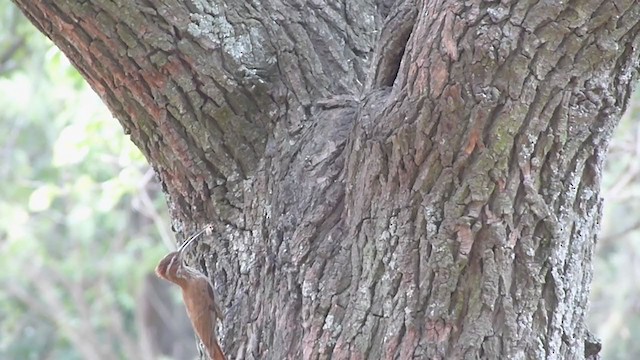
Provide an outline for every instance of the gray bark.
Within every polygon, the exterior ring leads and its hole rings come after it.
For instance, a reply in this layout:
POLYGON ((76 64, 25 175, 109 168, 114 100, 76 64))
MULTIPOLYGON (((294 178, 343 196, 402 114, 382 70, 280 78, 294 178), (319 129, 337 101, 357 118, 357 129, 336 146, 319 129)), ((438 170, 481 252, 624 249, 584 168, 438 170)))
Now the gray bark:
POLYGON ((14 0, 31 20, 64 51, 106 103, 154 167, 164 187, 176 231, 186 233, 213 222, 217 233, 197 248, 196 263, 213 279, 225 317, 220 330, 223 347, 232 359, 544 359, 596 358, 599 346, 585 327, 593 251, 601 217, 600 178, 610 135, 626 106, 638 68, 640 40, 640 3, 636 1, 466 1, 356 0, 344 1, 126 1, 14 0))

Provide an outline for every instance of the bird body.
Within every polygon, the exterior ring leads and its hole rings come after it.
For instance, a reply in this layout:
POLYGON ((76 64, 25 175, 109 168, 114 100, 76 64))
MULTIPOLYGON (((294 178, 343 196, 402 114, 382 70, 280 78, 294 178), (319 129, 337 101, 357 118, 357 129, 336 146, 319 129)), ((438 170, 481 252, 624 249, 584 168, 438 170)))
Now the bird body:
POLYGON ((222 314, 216 302, 212 285, 209 279, 200 272, 192 268, 185 264, 182 257, 183 251, 196 237, 206 230, 206 229, 195 234, 188 240, 176 251, 170 253, 161 260, 155 270, 159 277, 176 284, 181 287, 184 302, 186 307, 187 313, 192 323, 194 330, 204 345, 208 353, 209 357, 213 360, 227 360, 219 345, 216 336, 215 331, 217 320, 222 318, 222 314))
POLYGON ((220 309, 215 301, 209 301, 204 304, 198 299, 213 299, 213 289, 208 278, 201 274, 195 278, 191 279, 186 286, 182 288, 184 302, 189 316, 195 331, 198 335, 205 346, 212 360, 223 360, 225 357, 217 341, 215 330, 217 320, 223 318, 220 309))

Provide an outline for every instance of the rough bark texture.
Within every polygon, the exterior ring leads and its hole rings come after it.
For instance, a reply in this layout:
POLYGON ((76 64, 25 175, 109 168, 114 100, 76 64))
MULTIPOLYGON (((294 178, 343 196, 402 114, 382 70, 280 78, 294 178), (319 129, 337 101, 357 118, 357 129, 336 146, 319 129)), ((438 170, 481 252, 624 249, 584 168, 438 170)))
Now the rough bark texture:
POLYGON ((531 1, 363 0, 336 1, 259 0, 33 1, 15 0, 33 22, 65 52, 108 105, 157 172, 165 188, 176 231, 187 232, 211 222, 218 232, 198 248, 197 261, 214 281, 225 317, 220 333, 230 359, 465 359, 488 358, 530 359, 579 359, 597 356, 598 345, 585 329, 592 256, 601 213, 599 185, 608 139, 626 105, 638 67, 640 40, 640 3, 633 0, 531 1))

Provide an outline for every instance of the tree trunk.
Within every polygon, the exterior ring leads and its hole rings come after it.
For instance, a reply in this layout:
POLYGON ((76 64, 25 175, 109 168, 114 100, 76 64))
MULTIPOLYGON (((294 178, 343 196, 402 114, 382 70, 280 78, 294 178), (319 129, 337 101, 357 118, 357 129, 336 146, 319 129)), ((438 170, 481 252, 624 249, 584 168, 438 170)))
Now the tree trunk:
POLYGON ((176 232, 186 234, 211 222, 217 232, 198 247, 196 264, 213 279, 224 317, 219 334, 230 359, 577 359, 597 357, 599 346, 585 328, 593 252, 601 215, 600 178, 611 132, 626 107, 638 67, 640 42, 640 2, 629 0, 605 1, 449 1, 445 0, 253 1, 130 1, 14 0, 31 20, 63 50, 107 104, 155 169, 165 189, 176 232))

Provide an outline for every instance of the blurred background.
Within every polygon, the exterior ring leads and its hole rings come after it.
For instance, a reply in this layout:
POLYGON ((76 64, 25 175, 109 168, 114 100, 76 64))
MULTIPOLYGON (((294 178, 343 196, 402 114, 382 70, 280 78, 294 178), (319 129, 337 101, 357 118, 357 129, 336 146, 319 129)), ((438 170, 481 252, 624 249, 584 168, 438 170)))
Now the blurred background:
POLYGON ((196 357, 195 338, 183 307, 179 290, 157 279, 153 271, 159 259, 175 246, 163 196, 152 170, 99 99, 61 53, 29 23, 11 2, 0 1, 0 359, 109 359, 188 359, 196 357))
MULTIPOLYGON (((178 289, 156 279, 152 270, 162 256, 175 247, 163 196, 152 170, 99 99, 61 53, 22 16, 11 2, 2 1, 0 8, 0 359, 187 359, 196 357, 195 339, 183 309, 178 289)), ((636 93, 612 143, 602 193, 605 199, 605 214, 596 256, 589 322, 591 329, 603 342, 603 359, 640 359, 640 280, 640 227, 640 92, 636 93)))

